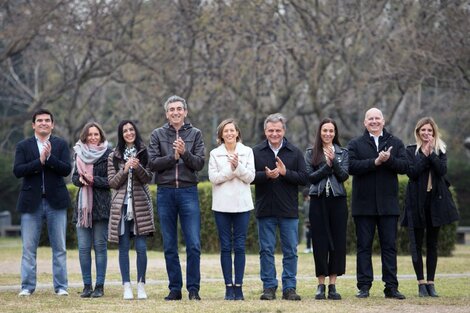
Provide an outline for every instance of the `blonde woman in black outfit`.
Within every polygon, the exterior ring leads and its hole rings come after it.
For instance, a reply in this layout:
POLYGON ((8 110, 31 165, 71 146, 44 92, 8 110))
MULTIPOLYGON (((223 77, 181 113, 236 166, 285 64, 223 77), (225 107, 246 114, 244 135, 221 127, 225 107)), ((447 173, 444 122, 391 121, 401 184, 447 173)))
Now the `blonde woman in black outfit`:
POLYGON ((316 275, 318 279, 318 286, 315 299, 319 300, 326 299, 325 290, 325 277, 329 276, 328 299, 341 300, 340 294, 336 292, 336 277, 345 274, 346 256, 346 230, 348 213, 345 188, 343 184, 348 178, 348 151, 340 146, 337 126, 333 119, 326 118, 322 120, 318 128, 313 148, 306 149, 305 159, 308 176, 311 186, 309 191, 310 199, 310 209, 309 216, 311 228, 316 275))
POLYGON ((417 122, 414 133, 416 144, 408 146, 406 150, 409 163, 409 168, 407 174, 409 178, 406 195, 405 212, 402 226, 408 226, 410 239, 413 265, 418 281, 418 296, 423 297, 439 297, 434 287, 434 280, 437 264, 437 256, 438 237, 440 226, 451 223, 458 220, 458 213, 448 190, 447 182, 444 177, 447 171, 446 144, 442 141, 437 124, 431 117, 424 117, 417 122), (422 249, 424 238, 426 238, 426 268, 427 280, 424 280, 422 249))

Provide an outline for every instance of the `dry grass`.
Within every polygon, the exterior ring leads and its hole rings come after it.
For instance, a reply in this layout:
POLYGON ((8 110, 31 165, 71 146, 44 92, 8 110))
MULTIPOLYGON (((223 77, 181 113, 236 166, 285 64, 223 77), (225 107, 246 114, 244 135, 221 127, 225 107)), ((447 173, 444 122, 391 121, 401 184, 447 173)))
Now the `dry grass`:
MULTIPOLYGON (((280 300, 268 302, 258 300, 262 286, 258 276, 259 268, 259 256, 248 254, 244 288, 246 301, 242 302, 222 301, 224 290, 218 255, 203 255, 201 268, 202 280, 200 294, 204 301, 198 302, 183 301, 170 303, 162 300, 168 291, 163 255, 159 252, 149 252, 147 287, 149 299, 145 301, 122 301, 119 270, 116 250, 109 251, 107 280, 105 297, 98 299, 80 299, 78 294, 82 287, 77 250, 68 250, 68 264, 70 296, 60 298, 54 295, 51 286, 51 256, 49 248, 40 248, 38 254, 38 290, 30 298, 17 298, 20 283, 19 264, 21 254, 21 242, 16 239, 0 239, 0 306, 2 312, 119 312, 189 312, 193 313, 232 312, 385 312, 393 311, 406 312, 453 312, 470 312, 470 246, 458 246, 453 257, 439 259, 436 287, 442 297, 434 299, 416 297, 417 288, 409 256, 399 256, 400 289, 408 298, 403 301, 383 299, 382 284, 378 278, 371 289, 371 298, 360 300, 355 298, 355 256, 347 256, 347 274, 338 280, 337 287, 343 296, 343 301, 314 301, 313 296, 316 285, 311 255, 299 254, 298 277, 298 293, 303 297, 301 302, 288 302, 280 300)), ((374 267, 376 274, 380 274, 380 257, 374 257, 374 267)), ((277 262, 278 275, 281 269, 279 256, 277 262)), ((135 267, 131 271, 135 278, 135 267)), ((182 254, 183 269, 185 256, 182 254)), ((281 294, 278 290, 278 299, 281 294)))

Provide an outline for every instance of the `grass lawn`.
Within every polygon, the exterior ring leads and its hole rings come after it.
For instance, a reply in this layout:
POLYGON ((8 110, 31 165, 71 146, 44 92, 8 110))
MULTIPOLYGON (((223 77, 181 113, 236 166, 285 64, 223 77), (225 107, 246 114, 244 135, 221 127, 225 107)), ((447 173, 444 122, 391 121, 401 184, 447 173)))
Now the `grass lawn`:
MULTIPOLYGON (((105 288, 105 297, 98 299, 81 299, 78 295, 82 288, 81 278, 77 250, 68 250, 68 272, 70 297, 58 297, 54 295, 52 287, 51 262, 50 248, 39 248, 38 253, 38 289, 30 298, 18 298, 20 279, 19 271, 21 255, 21 243, 19 239, 8 239, 0 238, 0 312, 118 312, 189 312, 193 313, 232 312, 370 312, 453 312, 470 312, 470 246, 458 245, 453 257, 439 258, 436 281, 436 287, 440 298, 417 298, 417 287, 410 256, 398 256, 400 291, 408 297, 404 301, 384 299, 382 282, 377 278, 371 290, 371 297, 367 299, 355 299, 355 256, 351 255, 347 256, 347 274, 337 280, 337 288, 344 298, 340 301, 316 301, 312 299, 316 288, 312 255, 299 253, 297 291, 303 297, 301 302, 282 301, 280 289, 276 301, 258 301, 263 287, 259 278, 259 255, 248 255, 247 259, 244 289, 246 301, 223 301, 224 289, 218 254, 203 254, 201 258, 201 302, 191 302, 187 300, 187 293, 183 291, 183 301, 171 302, 162 301, 167 294, 167 277, 162 253, 151 251, 148 256, 147 285, 148 301, 122 301, 122 292, 117 255, 117 250, 109 250, 108 255, 108 269, 105 288)), ((374 256, 373 261, 376 275, 380 275, 380 256, 374 256)), ((131 277, 135 280, 135 253, 131 253, 131 277)), ((281 256, 277 256, 276 261, 279 278, 281 271, 281 256)), ((182 252, 181 257, 184 271, 185 263, 185 256, 182 252)), ((298 251, 303 251, 303 245, 298 251)))

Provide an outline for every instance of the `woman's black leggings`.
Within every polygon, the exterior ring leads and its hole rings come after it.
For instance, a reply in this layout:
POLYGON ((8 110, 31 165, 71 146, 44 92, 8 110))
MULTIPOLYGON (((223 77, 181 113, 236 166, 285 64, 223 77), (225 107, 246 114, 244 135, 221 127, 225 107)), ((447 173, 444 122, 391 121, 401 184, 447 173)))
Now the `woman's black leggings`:
POLYGON ((422 253, 422 249, 424 237, 426 236, 426 265, 427 281, 434 281, 435 274, 437 265, 438 254, 437 253, 438 242, 438 238, 440 227, 433 227, 431 218, 430 213, 430 199, 429 194, 426 198, 425 208, 426 224, 426 228, 414 228, 417 252, 417 261, 412 263, 418 280, 424 280, 423 266, 422 253))

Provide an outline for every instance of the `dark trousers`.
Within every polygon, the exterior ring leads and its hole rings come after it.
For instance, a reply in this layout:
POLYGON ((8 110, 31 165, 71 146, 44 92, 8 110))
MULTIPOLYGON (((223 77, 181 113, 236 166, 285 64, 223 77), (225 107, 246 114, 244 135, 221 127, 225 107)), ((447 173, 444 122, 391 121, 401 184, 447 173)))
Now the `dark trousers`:
POLYGON ((311 228, 316 277, 323 276, 327 276, 335 274, 339 276, 345 274, 346 260, 346 234, 348 213, 346 197, 327 197, 323 195, 319 197, 311 196, 309 216, 311 228))
POLYGON ((374 277, 372 263, 372 246, 376 228, 377 227, 381 249, 382 273, 382 279, 386 288, 398 288, 397 271, 397 252, 396 245, 398 216, 356 216, 354 219, 356 227, 357 247, 357 287, 360 289, 370 289, 374 277))
POLYGON ((219 236, 221 257, 220 258, 225 285, 232 285, 235 283, 237 285, 243 285, 243 280, 246 260, 245 251, 245 246, 249 222, 250 216, 250 212, 228 213, 214 211, 215 220, 219 236), (232 250, 234 254, 233 263, 232 260, 232 250), (232 272, 232 265, 234 270, 234 278, 232 272))
POLYGON ((438 255, 437 251, 438 247, 438 238, 440 227, 433 227, 430 212, 430 196, 427 196, 426 199, 425 206, 426 228, 414 228, 415 240, 416 242, 417 258, 416 262, 413 262, 413 266, 418 280, 424 280, 423 266, 422 251, 424 236, 426 236, 426 261, 427 281, 434 281, 437 264, 438 255))

